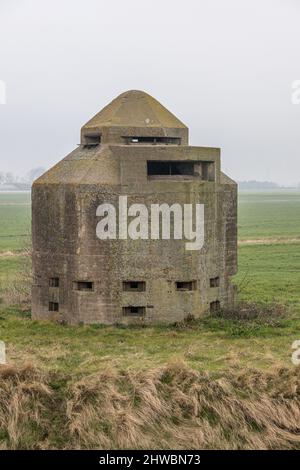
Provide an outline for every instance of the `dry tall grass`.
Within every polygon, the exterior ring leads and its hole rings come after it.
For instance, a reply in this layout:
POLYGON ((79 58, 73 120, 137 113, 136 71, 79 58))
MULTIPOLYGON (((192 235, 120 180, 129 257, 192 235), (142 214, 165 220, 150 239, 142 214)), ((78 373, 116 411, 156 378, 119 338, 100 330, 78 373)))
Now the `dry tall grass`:
POLYGON ((18 370, 13 367, 1 365, 0 368, 0 449, 35 448, 44 448, 46 443, 42 443, 40 438, 42 426, 50 424, 43 423, 42 412, 45 407, 45 399, 51 397, 51 391, 44 376, 33 367, 28 366, 18 370))
POLYGON ((278 370, 271 372, 252 370, 224 373, 222 377, 214 378, 206 373, 193 370, 180 362, 145 372, 123 371, 103 371, 92 376, 86 377, 62 390, 53 385, 53 377, 44 375, 32 368, 17 370, 3 366, 0 370, 0 444, 2 448, 46 448, 129 449, 133 448, 192 449, 279 449, 300 448, 300 379, 299 368, 278 370), (54 440, 57 435, 63 436, 60 441, 54 440))

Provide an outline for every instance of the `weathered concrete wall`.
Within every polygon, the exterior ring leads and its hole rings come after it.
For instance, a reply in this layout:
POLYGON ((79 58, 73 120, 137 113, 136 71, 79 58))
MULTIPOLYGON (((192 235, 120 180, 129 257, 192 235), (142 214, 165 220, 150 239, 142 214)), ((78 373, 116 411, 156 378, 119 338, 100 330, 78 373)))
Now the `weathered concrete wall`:
POLYGON ((220 182, 219 149, 176 147, 149 147, 114 146, 98 150, 78 151, 33 186, 33 228, 34 260, 33 318, 47 318, 57 314, 68 323, 108 323, 136 321, 136 317, 123 316, 122 307, 132 305, 146 307, 146 314, 143 320, 150 322, 171 322, 179 320, 190 314, 196 317, 209 310, 210 302, 219 300, 222 308, 231 304, 233 295, 230 278, 236 271, 236 185, 228 179, 220 182), (143 203, 148 207, 153 203, 181 203, 200 203, 205 205, 205 245, 200 251, 185 251, 185 240, 99 240, 96 236, 96 209, 100 203, 112 202, 117 208, 119 195, 128 195, 128 204, 143 203), (147 179, 147 160, 162 160, 210 160, 216 163, 216 182, 147 179), (146 292, 123 292, 122 282, 128 280, 146 281, 146 292), (190 291, 176 291, 176 281, 197 281, 197 289, 190 291), (81 280, 94 282, 94 291, 79 291, 74 288, 74 282, 81 280), (59 302, 59 313, 49 312, 49 301, 59 302), (49 287, 50 277, 59 277, 60 288, 49 287), (220 286, 211 288, 209 280, 214 277, 220 277, 220 286), (98 174, 101 184, 95 184, 95 179, 98 174))

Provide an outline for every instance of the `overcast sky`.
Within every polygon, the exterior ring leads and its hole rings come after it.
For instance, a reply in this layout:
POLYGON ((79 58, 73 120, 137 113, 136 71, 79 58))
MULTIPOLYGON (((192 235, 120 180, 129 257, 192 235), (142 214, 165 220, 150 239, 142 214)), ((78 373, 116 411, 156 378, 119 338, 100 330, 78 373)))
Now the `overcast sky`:
POLYGON ((7 89, 7 105, 0 105, 0 171, 10 171, 23 176, 30 168, 38 166, 50 167, 72 150, 79 142, 80 127, 118 94, 129 89, 141 89, 152 95, 181 119, 190 129, 190 143, 194 145, 222 147, 222 170, 237 180, 259 179, 288 184, 300 181, 300 105, 291 104, 291 83, 300 78, 300 0, 158 0, 0 0, 0 80, 5 81, 7 89))

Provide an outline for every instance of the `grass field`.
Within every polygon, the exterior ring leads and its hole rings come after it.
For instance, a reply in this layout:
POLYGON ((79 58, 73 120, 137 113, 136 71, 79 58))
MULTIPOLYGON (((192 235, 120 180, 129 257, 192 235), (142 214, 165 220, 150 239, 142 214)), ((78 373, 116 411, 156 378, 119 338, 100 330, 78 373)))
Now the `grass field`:
POLYGON ((135 327, 102 326, 98 325, 86 326, 63 326, 53 323, 32 321, 26 313, 21 313, 15 308, 6 309, 0 313, 0 336, 8 345, 9 358, 17 365, 24 365, 24 359, 40 367, 64 373, 72 372, 73 379, 92 373, 109 366, 121 369, 148 369, 170 362, 182 360, 195 369, 215 372, 237 366, 267 368, 278 365, 285 367, 291 365, 291 345, 294 340, 299 339, 300 322, 296 315, 276 320, 270 324, 259 321, 237 321, 214 318, 207 318, 198 321, 193 325, 182 327, 171 326, 135 327))
MULTIPOLYGON (((272 303, 284 305, 284 315, 246 320, 207 317, 195 322, 179 325, 145 327, 91 326, 64 326, 56 323, 32 321, 29 313, 17 306, 0 304, 0 340, 5 341, 10 368, 0 369, 0 448, 161 448, 299 448, 297 394, 299 383, 297 368, 291 363, 292 343, 300 338, 300 193, 283 191, 275 193, 241 193, 239 199, 239 272, 235 279, 240 300, 264 305, 272 303)), ((23 249, 30 227, 30 194, 0 194, 0 299, 17 279, 24 262, 23 249)))
POLYGON ((266 192, 240 192, 239 197, 239 240, 264 239, 270 239, 271 241, 275 239, 295 239, 300 241, 300 192, 284 190, 286 191, 274 192, 270 191, 266 192))
POLYGON ((30 206, 31 196, 29 192, 11 193, 0 193, 0 218, 1 222, 0 227, 0 252, 11 251, 20 251, 24 245, 24 241, 30 233, 30 216, 31 208, 30 206))

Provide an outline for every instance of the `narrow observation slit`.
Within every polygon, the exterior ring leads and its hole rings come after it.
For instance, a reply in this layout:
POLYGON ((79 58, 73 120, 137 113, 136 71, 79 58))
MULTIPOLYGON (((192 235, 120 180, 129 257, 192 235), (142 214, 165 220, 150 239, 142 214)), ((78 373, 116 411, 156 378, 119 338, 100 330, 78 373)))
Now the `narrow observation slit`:
POLYGON ((123 137, 123 138, 127 145, 134 144, 144 144, 157 145, 155 144, 162 145, 180 145, 181 143, 181 139, 176 137, 166 137, 144 136, 130 136, 128 137, 123 137))
POLYGON ((198 179, 202 181, 215 181, 214 166, 214 162, 198 161, 167 161, 153 160, 151 161, 147 161, 147 175, 157 177, 174 177, 183 176, 190 177, 198 179))
POLYGON ((59 310, 59 303, 57 302, 49 302, 49 311, 58 312, 59 310))
POLYGON ((52 277, 54 278, 50 278, 49 281, 49 287, 59 287, 59 278, 57 277, 52 277))
POLYGON ((123 281, 123 291, 131 291, 144 292, 146 289, 146 285, 145 281, 123 281))
POLYGON ((87 281, 78 281, 74 283, 75 287, 76 290, 83 291, 93 291, 93 282, 87 281))
POLYGON ((212 313, 216 312, 220 310, 220 301, 217 300, 210 303, 210 312, 212 313))
POLYGON ((146 307, 144 306, 125 306, 127 307, 123 307, 122 311, 124 316, 144 316, 146 312, 146 307))
POLYGON ((210 278, 210 286, 211 288, 218 287, 219 287, 219 277, 214 277, 216 278, 210 278))
POLYGON ((148 175, 170 175, 168 176, 177 175, 194 175, 194 162, 176 161, 148 161, 147 163, 148 175))
POLYGON ((197 285, 196 281, 177 281, 176 284, 176 290, 181 291, 189 291, 196 290, 197 286, 197 285))

